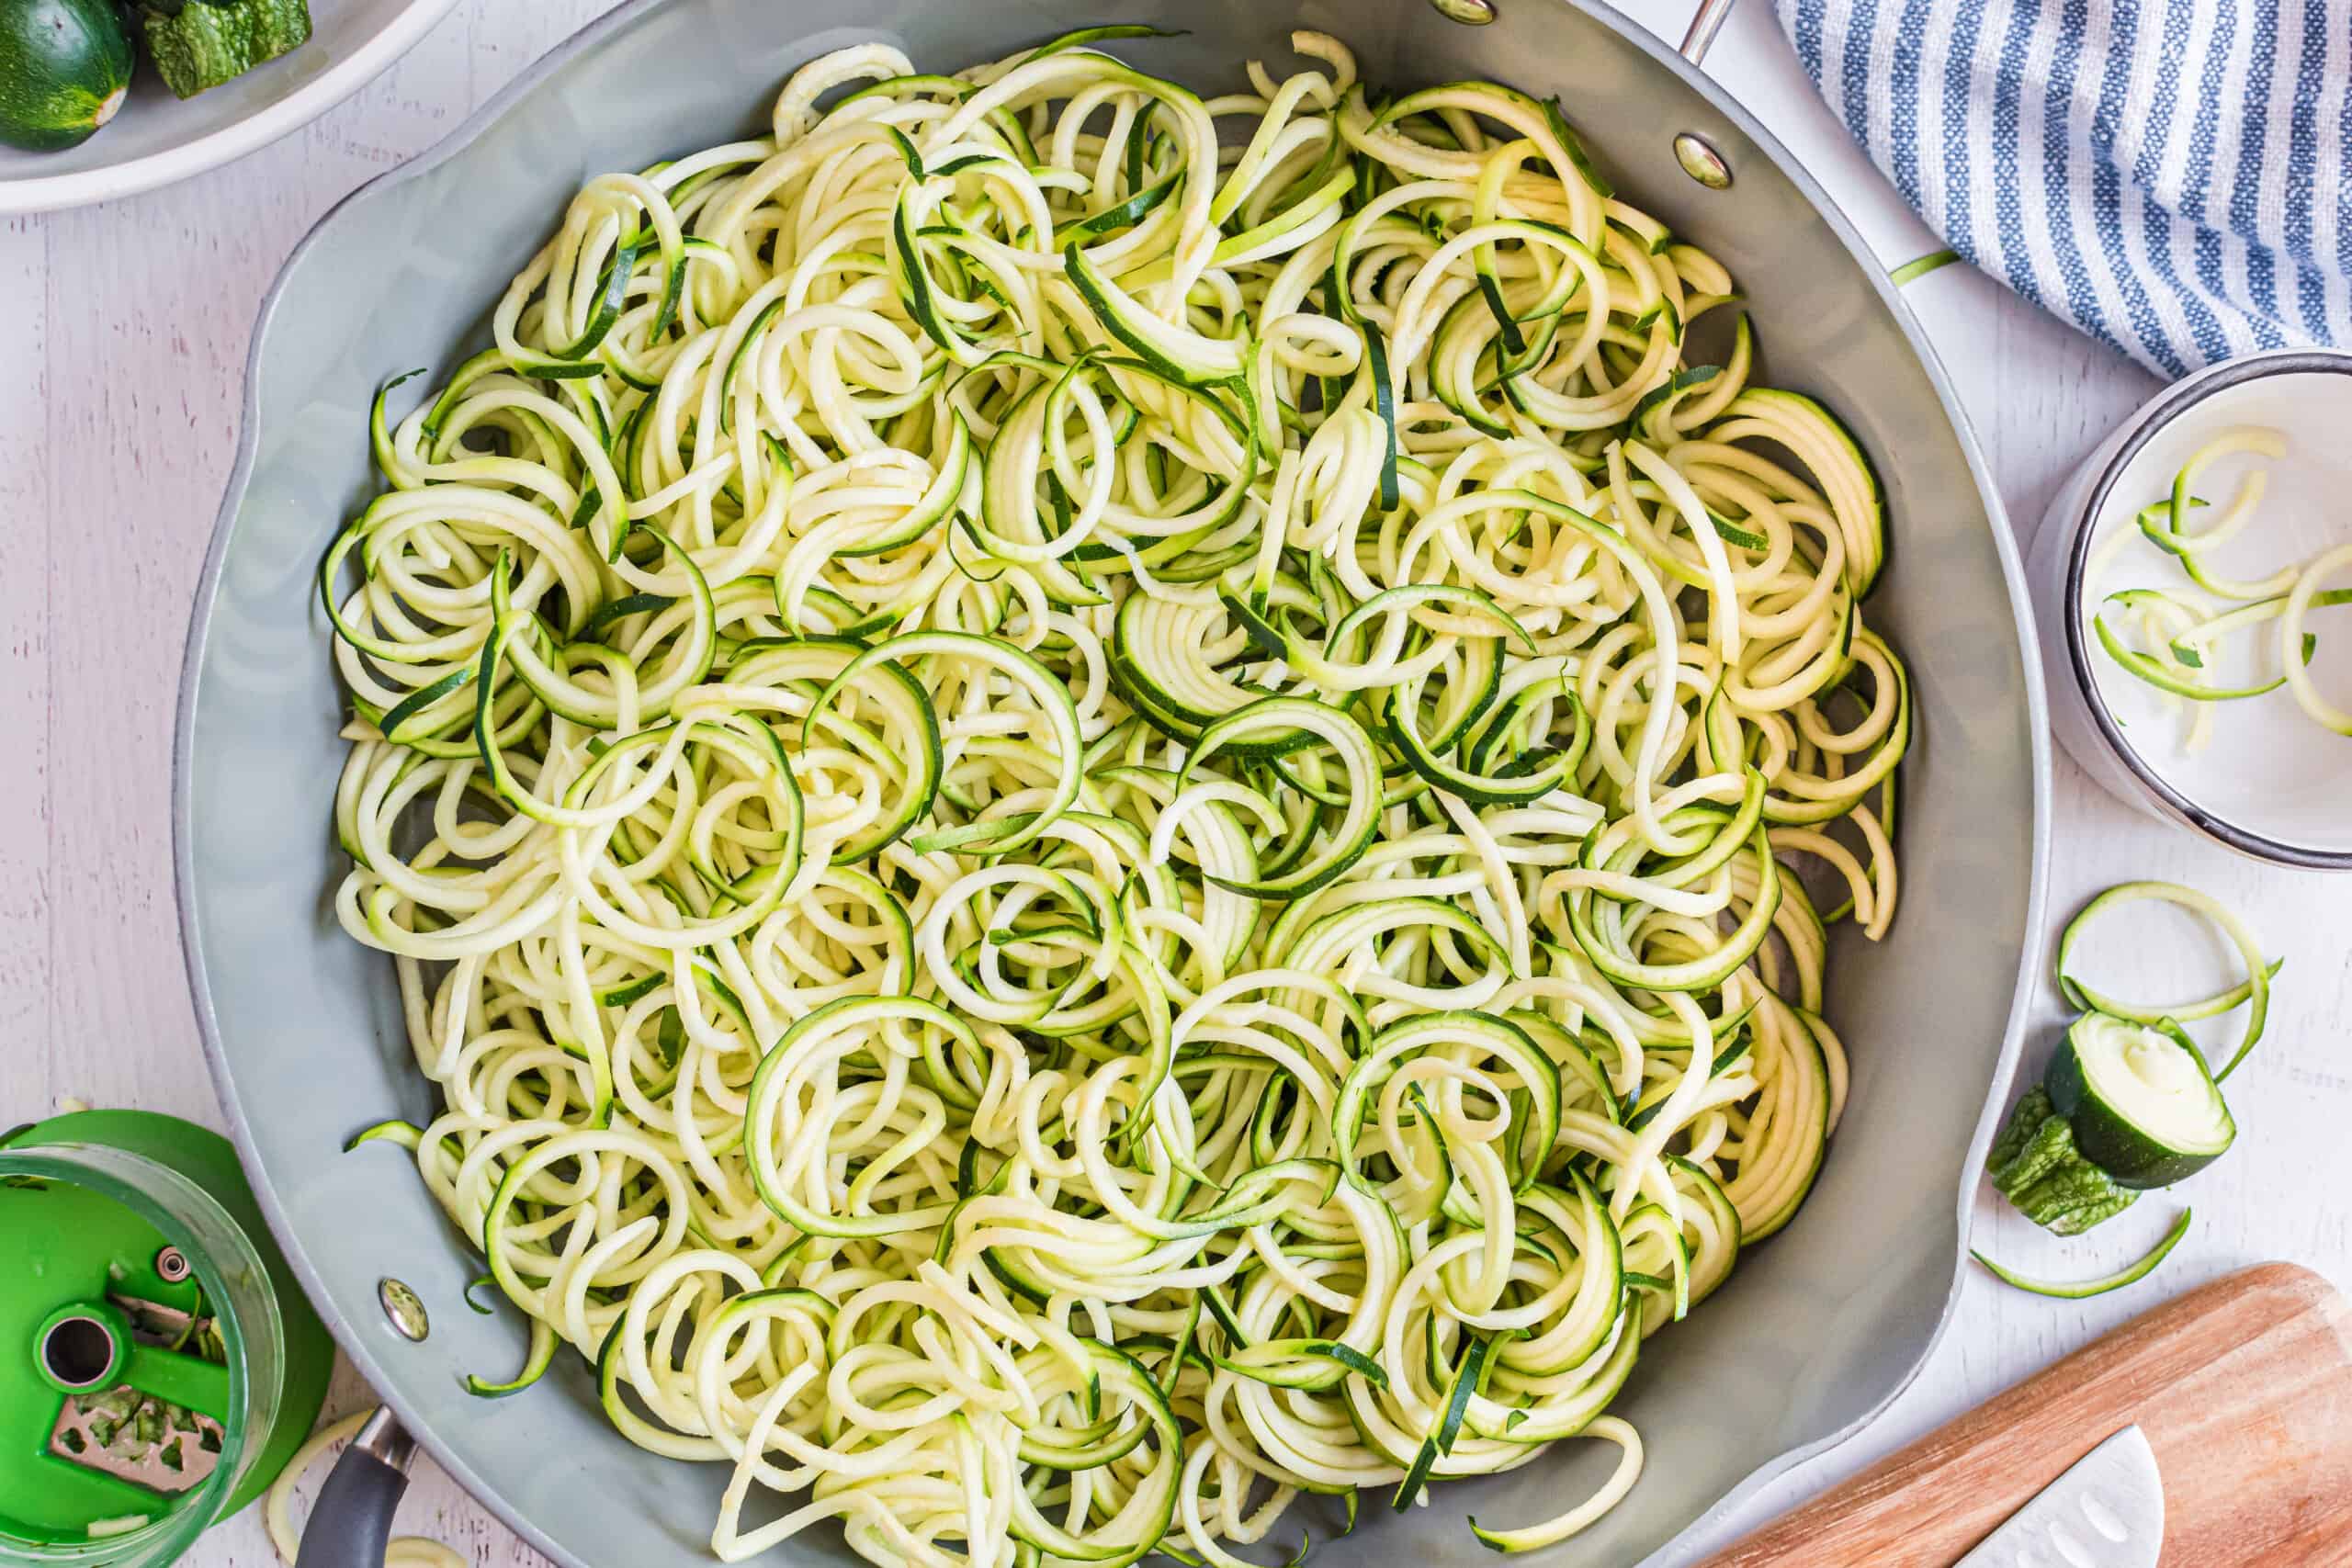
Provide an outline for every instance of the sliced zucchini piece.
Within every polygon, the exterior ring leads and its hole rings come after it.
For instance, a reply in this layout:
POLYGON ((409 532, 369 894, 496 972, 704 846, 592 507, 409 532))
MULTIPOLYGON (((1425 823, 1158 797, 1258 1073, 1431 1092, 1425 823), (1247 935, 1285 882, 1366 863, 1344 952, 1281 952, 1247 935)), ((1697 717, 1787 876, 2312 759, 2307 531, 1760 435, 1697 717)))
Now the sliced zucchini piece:
POLYGON ((2142 1190, 2170 1185, 2204 1168, 2230 1148, 2236 1131, 2232 1114, 2199 1053, 2177 1027, 2140 1024, 2093 1010, 2073 1023, 2044 1075, 2044 1087, 2055 1111, 2071 1124, 2076 1149, 2122 1187, 2142 1190))

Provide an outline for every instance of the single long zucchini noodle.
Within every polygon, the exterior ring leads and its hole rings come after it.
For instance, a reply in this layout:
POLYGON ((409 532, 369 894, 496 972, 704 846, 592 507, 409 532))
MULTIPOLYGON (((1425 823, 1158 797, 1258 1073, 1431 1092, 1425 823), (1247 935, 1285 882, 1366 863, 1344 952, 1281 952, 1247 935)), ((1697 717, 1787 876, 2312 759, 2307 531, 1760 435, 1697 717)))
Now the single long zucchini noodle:
POLYGON ((533 1329, 522 1374, 475 1380, 485 1395, 526 1387, 566 1343, 594 1360, 612 1422, 647 1450, 731 1468, 712 1547, 734 1561, 830 1519, 876 1562, 1234 1562, 1305 1492, 1425 1503, 1431 1480, 1509 1470, 1579 1434, 1622 1451, 1604 1490, 1553 1520, 1477 1533, 1508 1551, 1574 1534, 1635 1483, 1641 1442, 1609 1408, 1647 1337, 1679 1322, 1804 1200, 1843 1104, 1847 1058, 1821 1010, 1828 926, 1847 918, 1875 939, 1894 916, 1894 777, 1912 725, 1904 666, 1861 614, 1884 553, 1881 493, 1855 443, 1809 398, 1752 384, 1753 344, 1724 268, 1609 190, 1558 107, 1482 82, 1380 97, 1337 39, 1295 34, 1298 69, 1206 100, 1094 47, 1147 28, 1098 28, 944 77, 876 44, 819 59, 785 85, 769 134, 587 184, 493 312, 493 342, 402 418, 378 400, 373 443, 387 488, 333 543, 321 579, 355 713, 334 819, 353 866, 334 902, 353 937, 395 954, 411 1044, 446 1107, 427 1127, 383 1123, 533 1329))

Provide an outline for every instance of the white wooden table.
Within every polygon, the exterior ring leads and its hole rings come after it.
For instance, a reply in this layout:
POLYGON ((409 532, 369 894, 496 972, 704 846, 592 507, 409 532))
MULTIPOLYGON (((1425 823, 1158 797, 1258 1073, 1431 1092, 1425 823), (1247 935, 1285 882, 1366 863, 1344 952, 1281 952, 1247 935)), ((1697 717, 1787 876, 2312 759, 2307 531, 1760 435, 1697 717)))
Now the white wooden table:
MULTIPOLYGON (((292 244, 335 199, 441 138, 514 73, 605 6, 607 0, 467 0, 393 71, 309 128, 228 168, 136 199, 0 226, 0 1125, 48 1112, 61 1097, 166 1111, 219 1125, 182 976, 169 864, 168 747, 187 609, 236 440, 247 339, 262 295, 292 244)), ((1777 1484, 1721 1532, 1724 1539, 1942 1421, 2161 1297, 2250 1260, 2296 1258, 2352 1287, 2352 1206, 2311 1179, 2351 1120, 2352 884, 2245 863, 2118 807, 2059 758, 2050 907, 2062 914, 2102 886, 2135 875, 2186 880, 2233 903, 2288 959, 2262 1055, 2230 1087, 2244 1135, 2232 1156, 2191 1188, 2199 1226, 2152 1286, 2070 1305, 2016 1295, 1973 1270, 1954 1325, 1915 1384, 1868 1433, 1777 1484)), ((2028 537, 2060 479, 2154 384, 2144 373, 2040 315, 1978 274, 1951 266, 1911 286, 1910 294, 1962 391, 2015 525, 2028 537)), ((1938 248, 1847 141, 1804 79, 1760 0, 1751 0, 1717 44, 1712 65, 1844 202, 1887 261, 1938 248)), ((2169 1200, 2156 1199, 2093 1238, 2063 1249, 1989 1197, 1979 1203, 1975 1240, 2018 1265, 2087 1274, 2134 1254, 2160 1230, 2169 1200)), ((535 1555, 427 1464, 401 1513, 401 1529, 437 1535, 484 1565, 535 1562, 535 1555)), ((2151 940, 2111 943, 2101 973, 2180 995, 2220 959, 2188 929, 2150 924, 2151 940)), ((254 1509, 210 1534, 187 1560, 198 1568, 264 1568, 271 1553, 254 1509)), ((1679 36, 1689 0, 1665 0, 1646 19, 1679 36)), ((363 1404, 367 1390, 345 1371, 334 1408, 363 1404)), ((2054 992, 2041 998, 2044 1021, 2060 1017, 2054 992)))

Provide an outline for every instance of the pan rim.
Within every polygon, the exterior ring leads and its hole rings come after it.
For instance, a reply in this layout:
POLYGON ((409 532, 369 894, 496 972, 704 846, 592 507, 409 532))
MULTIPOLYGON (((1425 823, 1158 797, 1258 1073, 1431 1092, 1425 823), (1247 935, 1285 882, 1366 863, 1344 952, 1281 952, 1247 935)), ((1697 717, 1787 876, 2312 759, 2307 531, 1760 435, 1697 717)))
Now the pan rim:
MULTIPOLYGON (((2025 925, 2002 1042, 1957 1184, 1952 1263, 1935 1325, 1916 1358, 1867 1411, 1819 1438, 1783 1450, 1750 1471, 1636 1567, 1651 1568, 1726 1520, 1770 1483, 1868 1429, 1916 1381, 1951 1328, 1962 1288, 1976 1180, 2018 1064, 2045 916, 2052 790, 2051 732, 2040 642, 2022 558, 1997 488, 1940 358, 1849 217, 1781 141, 1702 70, 1629 16, 1600 0, 1549 0, 1584 13, 1664 67, 1739 131, 1800 191, 1865 273, 1936 395, 1984 510, 2011 615, 2025 694, 2032 815, 2025 925)), ((253 1172, 262 1165, 223 1050, 196 913, 193 866, 192 762, 198 686, 228 546, 249 487, 258 446, 260 374, 265 345, 287 286, 311 250, 347 210, 397 188, 461 154, 516 103, 602 42, 672 0, 628 0, 549 49, 432 147, 339 198, 309 230, 278 270, 257 312, 247 355, 237 450, 195 592, 184 650, 173 739, 171 798, 174 886, 186 970, 207 1067, 241 1158, 253 1172)), ((294 1232, 269 1181, 254 1181, 257 1201, 282 1249, 343 1352, 447 1473, 526 1543, 564 1568, 595 1568, 547 1536, 413 1412, 369 1341, 334 1310, 322 1275, 294 1232)))

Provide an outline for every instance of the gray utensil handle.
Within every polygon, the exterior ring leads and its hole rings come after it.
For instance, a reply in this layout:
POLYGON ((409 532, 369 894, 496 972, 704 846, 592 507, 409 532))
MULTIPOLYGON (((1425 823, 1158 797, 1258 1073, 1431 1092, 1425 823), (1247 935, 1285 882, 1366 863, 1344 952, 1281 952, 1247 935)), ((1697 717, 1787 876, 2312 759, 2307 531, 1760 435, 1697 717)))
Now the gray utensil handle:
POLYGON ((407 1467, 414 1444, 386 1408, 379 1408, 356 1435, 330 1473, 306 1521, 295 1568, 382 1568, 394 1515, 408 1481, 407 1467))
POLYGON ((1694 66, 1701 66, 1724 22, 1728 17, 1737 0, 1701 0, 1678 51, 1694 66))

